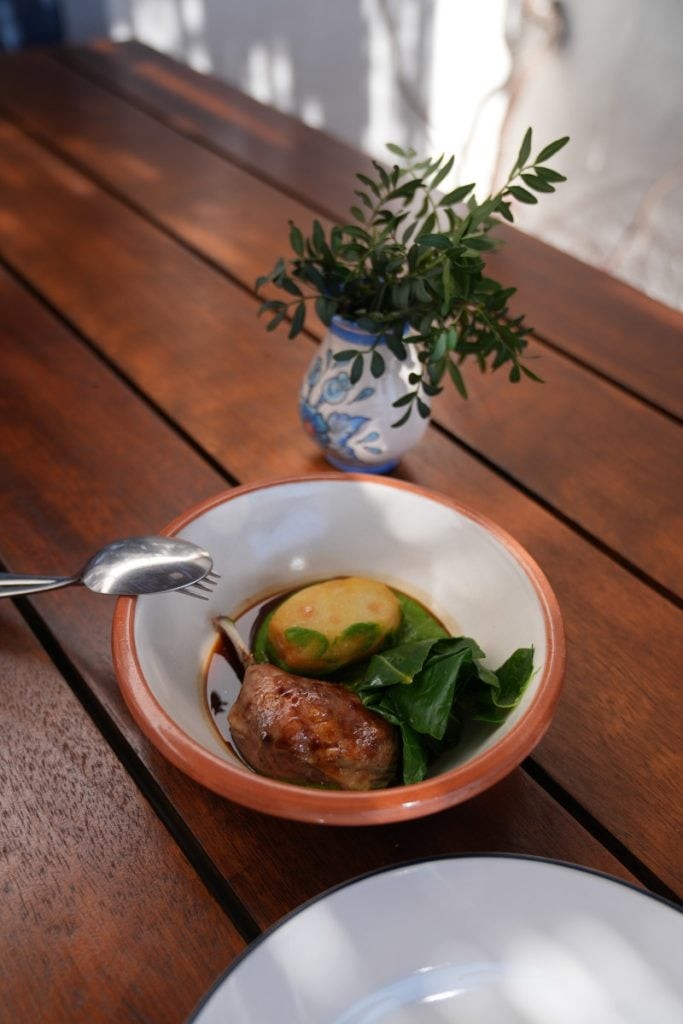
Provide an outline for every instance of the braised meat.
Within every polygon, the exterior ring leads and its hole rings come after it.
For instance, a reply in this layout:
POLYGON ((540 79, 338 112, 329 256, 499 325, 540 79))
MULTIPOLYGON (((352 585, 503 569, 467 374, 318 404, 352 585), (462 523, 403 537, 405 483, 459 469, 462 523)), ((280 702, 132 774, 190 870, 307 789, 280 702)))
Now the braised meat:
POLYGON ((392 782, 396 771, 398 754, 397 730, 383 718, 365 707, 357 696, 340 685, 293 675, 271 664, 250 663, 247 667, 239 696, 228 715, 233 741, 244 759, 258 772, 280 780, 298 783, 331 785, 347 790, 367 790, 385 787, 392 782))

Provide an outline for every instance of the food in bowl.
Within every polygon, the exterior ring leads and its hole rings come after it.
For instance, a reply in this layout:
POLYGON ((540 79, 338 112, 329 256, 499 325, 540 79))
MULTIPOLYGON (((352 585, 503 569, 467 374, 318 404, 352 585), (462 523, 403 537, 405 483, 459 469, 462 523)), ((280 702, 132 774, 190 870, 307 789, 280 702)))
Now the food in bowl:
MULTIPOLYGON (((166 758, 196 781, 230 800, 260 812, 309 823, 360 826, 413 819, 451 807, 483 792, 510 773, 531 751, 548 728, 560 694, 566 661, 561 613, 548 580, 528 552, 499 525, 449 497, 397 479, 328 473, 261 482, 224 491, 191 507, 163 530, 209 549, 222 581, 206 601, 190 601, 174 593, 118 599, 112 637, 114 664, 123 696, 139 727, 166 758), (236 620, 245 639, 249 640, 250 617, 276 596, 340 576, 368 576, 407 596, 435 616, 449 635, 474 637, 488 656, 483 664, 495 670, 519 647, 534 648, 534 672, 519 702, 496 729, 480 721, 465 730, 458 745, 433 761, 423 782, 360 791, 282 782, 251 770, 237 753, 227 726, 227 714, 240 689, 235 677, 223 687, 220 676, 209 679, 212 714, 204 690, 206 665, 216 641, 215 617, 226 613, 236 620)), ((229 668, 225 659, 212 658, 212 669, 229 668)))
POLYGON ((268 654, 280 666, 294 672, 327 674, 375 653, 388 645, 390 640, 400 627, 402 616, 399 600, 389 587, 379 581, 357 577, 343 577, 304 587, 282 600, 269 617, 266 634, 268 654))
MULTIPOLYGON (((359 577, 340 577, 310 585, 280 597, 255 621, 248 646, 230 617, 218 616, 214 621, 223 638, 214 655, 235 666, 242 685, 227 717, 232 742, 249 767, 267 776, 289 782, 359 791, 422 781, 438 755, 457 746, 467 722, 485 722, 495 729, 519 702, 533 671, 533 648, 518 648, 495 673, 481 664, 485 654, 471 637, 451 636, 428 610, 380 581, 359 577)), ((220 712, 222 703, 209 696, 211 707, 220 712)))

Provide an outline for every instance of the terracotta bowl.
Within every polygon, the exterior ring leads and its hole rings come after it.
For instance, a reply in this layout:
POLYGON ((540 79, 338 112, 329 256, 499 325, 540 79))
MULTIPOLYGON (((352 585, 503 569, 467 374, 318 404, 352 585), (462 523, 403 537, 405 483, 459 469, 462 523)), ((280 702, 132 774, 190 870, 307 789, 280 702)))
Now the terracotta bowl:
POLYGON ((346 474, 330 474, 249 485, 229 490, 190 509, 163 531, 201 544, 210 551, 222 580, 208 602, 173 593, 117 601, 113 627, 113 658, 123 695, 139 727, 170 761, 194 779, 223 796, 261 812, 307 822, 359 825, 402 820, 427 815, 468 799, 499 781, 526 757, 547 729, 561 689, 565 663, 564 631, 558 604, 546 578, 527 552, 498 525, 442 495, 392 479, 346 474), (438 773, 417 784, 361 793, 309 788, 276 781, 254 773, 240 761, 217 731, 205 698, 204 674, 216 638, 211 618, 221 613, 235 618, 270 595, 339 575, 369 575, 396 587, 427 605, 452 633, 473 636, 487 654, 485 664, 497 668, 517 647, 534 645, 536 670, 519 705, 501 727, 473 733, 440 763, 438 773))

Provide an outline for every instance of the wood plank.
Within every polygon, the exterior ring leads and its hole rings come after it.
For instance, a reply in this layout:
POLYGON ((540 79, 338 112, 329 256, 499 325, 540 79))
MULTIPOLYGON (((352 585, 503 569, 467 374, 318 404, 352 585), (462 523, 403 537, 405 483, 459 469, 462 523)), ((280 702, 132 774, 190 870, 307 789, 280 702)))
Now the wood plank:
POLYGON ((3 955, 0 967, 0 1019, 8 1021, 44 1020, 48 1005, 50 1022, 123 1022, 184 1019, 226 964, 246 945, 211 897, 10 602, 0 601, 0 673, 4 683, 0 715, 3 749, 0 783, 2 796, 0 877, 3 895, 0 910, 3 955), (182 935, 182 957, 178 957, 178 935, 182 935))
MULTIPOLYGON (((273 819, 226 802, 191 782, 156 753, 129 718, 112 673, 109 650, 112 600, 77 588, 38 596, 33 602, 99 700, 209 855, 261 925, 266 927, 303 900, 366 870, 434 853, 492 850, 526 852, 572 860, 627 878, 630 874, 520 769, 494 789, 466 805, 422 821, 359 830, 324 828, 273 819)), ((117 485, 124 487, 125 500, 117 511, 119 533, 143 532, 160 519, 177 511, 177 480, 193 481, 200 495, 207 477, 213 476, 196 454, 120 383, 93 355, 4 274, 0 273, 0 339, 8 356, 8 393, 2 421, 16 420, 19 438, 45 431, 53 438, 46 454, 24 445, 0 454, 10 496, 0 495, 5 530, 0 555, 14 567, 21 568, 27 543, 33 565, 53 564, 57 555, 68 564, 82 559, 87 540, 71 532, 75 510, 94 533, 107 528, 117 485), (56 391, 71 410, 69 417, 54 418, 54 409, 41 396, 56 391), (86 436, 92 440, 86 447, 76 439, 86 436), (26 392, 27 377, 37 386, 26 392)))
MULTIPOLYGON (((246 468, 258 462, 262 475, 277 475, 287 469, 287 453, 302 446, 295 391, 283 389, 283 380, 302 377, 313 350, 308 343, 292 346, 264 332, 256 319, 256 304, 250 296, 171 241, 57 159, 49 156, 11 127, 0 123, 0 174, 5 176, 0 194, 0 251, 50 300, 141 388, 156 401, 174 380, 178 391, 163 396, 165 412, 177 419, 217 457, 230 453, 234 465, 246 468), (261 374, 260 361, 266 361, 274 373, 261 374), (279 411, 276 420, 263 416, 263 409, 279 411), (126 281, 125 290, 111 284, 116 280, 126 281)), ((320 466, 324 461, 311 450, 310 465, 320 466)))
POLYGON ((681 358, 683 339, 683 313, 653 299, 622 281, 567 255, 535 238, 506 226, 499 231, 506 243, 491 263, 492 272, 519 288, 509 305, 513 315, 525 314, 538 335, 678 418, 683 417, 683 362, 681 358))
MULTIPOLYGON (((281 113, 253 101, 228 84, 198 73, 136 42, 119 45, 104 43, 69 51, 64 58, 70 66, 97 77, 121 93, 144 105, 177 130, 207 143, 297 199, 309 203, 332 219, 347 219, 355 174, 368 160, 364 154, 281 113)), ((683 385, 680 354, 683 314, 653 300, 623 282, 504 224, 499 231, 508 244, 493 264, 503 281, 520 289, 511 306, 517 315, 523 312, 541 336, 674 415, 683 416, 683 385)))
POLYGON ((0 63, 0 94, 3 106, 42 134, 46 140, 143 209, 170 230, 228 270, 246 289, 253 289, 257 277, 270 267, 265 264, 289 246, 288 217, 311 223, 311 209, 283 196, 280 191, 257 180, 247 171, 187 139, 99 87, 86 83, 74 72, 39 53, 26 52, 0 63), (194 181, 199 187, 187 188, 194 181))
POLYGON ((238 90, 210 76, 201 75, 143 45, 134 42, 121 45, 100 41, 91 46, 60 49, 60 59, 71 66, 87 70, 141 103, 179 132, 209 143, 236 163, 279 188, 283 188, 302 203, 314 206, 318 212, 330 217, 338 216, 339 196, 351 200, 356 171, 371 169, 370 158, 330 135, 306 125, 254 100, 238 90))
MULTIPOLYGON (((541 764, 608 829, 668 885, 683 892, 678 833, 677 658, 663 659, 654 678, 644 676, 643 651, 668 651, 680 630, 680 618, 668 603, 433 429, 419 452, 407 458, 401 475, 456 497, 498 520, 525 544, 550 577, 565 614, 570 655, 568 682, 554 725, 536 754, 541 764), (654 734, 657 738, 656 787, 650 773, 654 734)), ((152 531, 223 482, 162 423, 115 381, 96 358, 78 345, 8 278, 0 275, 1 342, 5 358, 3 422, 12 424, 12 442, 0 454, 5 485, 0 501, 5 530, 0 542, 5 559, 17 570, 41 566, 68 571, 111 536, 152 531), (35 436, 45 439, 36 451, 35 436)), ((572 822, 520 772, 497 793, 432 820, 372 831, 341 846, 318 829, 270 821, 216 800, 182 778, 148 747, 122 708, 108 656, 111 602, 84 592, 66 591, 36 598, 36 604, 106 708, 262 923, 271 920, 280 887, 295 901, 341 879, 345 857, 348 876, 365 869, 425 850, 508 849, 576 859, 597 867, 602 851, 572 822), (281 875, 274 864, 253 883, 238 865, 253 862, 260 844, 282 853, 281 875), (315 863, 284 877, 303 838, 315 863), (538 814, 528 806, 538 799, 538 814)), ((261 477, 269 442, 257 442, 246 462, 239 447, 227 445, 224 464, 245 482, 261 477)), ((306 472, 311 466, 304 449, 294 446, 282 452, 280 474, 306 472)), ((201 394, 188 376, 188 409, 201 394)), ((271 411, 275 421, 283 415, 283 391, 271 411)), ((232 390, 239 389, 240 371, 236 367, 232 390)))
MULTIPOLYGON (((509 474, 666 587, 676 592, 683 574, 682 522, 683 488, 675 486, 682 454, 681 433, 672 422, 546 348, 537 367, 548 382, 543 388, 526 383, 512 389, 502 375, 472 378, 472 400, 464 404, 450 386, 436 404, 435 418, 509 474), (628 462, 627 472, 615 475, 614 452, 628 462)), ((100 91, 91 89, 70 73, 43 64, 36 58, 5 84, 6 102, 38 125, 53 144, 61 146, 227 269, 248 287, 258 272, 256 253, 262 253, 261 269, 267 269, 275 258, 268 226, 280 208, 279 225, 286 227, 287 205, 275 191, 249 179, 215 156, 206 153, 100 91), (239 179, 233 200, 229 198, 236 173, 239 179), (252 226, 250 210, 260 210, 252 226)), ((79 273, 84 288, 101 290, 108 256, 99 264, 90 259, 91 237, 72 233, 73 187, 64 201, 40 185, 55 165, 26 140, 6 131, 7 156, 25 180, 34 182, 45 210, 40 227, 49 233, 54 265, 43 260, 39 277, 31 254, 34 243, 16 220, 4 234, 7 256, 58 304, 65 305, 62 252, 68 233, 70 249, 87 248, 79 273)), ((98 244, 104 247, 130 230, 143 237, 141 251, 166 244, 105 196, 89 192, 104 228, 98 244)), ((253 308, 241 295, 242 325, 254 335, 249 347, 263 343, 270 354, 276 345, 255 322, 253 308)), ((16 196, 7 191, 8 210, 29 212, 34 203, 27 188, 15 187, 16 196)), ((110 339, 94 330, 100 342, 112 353, 110 339)), ((278 348, 279 361, 287 358, 285 350, 278 348)), ((253 392, 245 396, 254 410, 253 392)), ((199 272, 188 256, 194 277, 199 272)))

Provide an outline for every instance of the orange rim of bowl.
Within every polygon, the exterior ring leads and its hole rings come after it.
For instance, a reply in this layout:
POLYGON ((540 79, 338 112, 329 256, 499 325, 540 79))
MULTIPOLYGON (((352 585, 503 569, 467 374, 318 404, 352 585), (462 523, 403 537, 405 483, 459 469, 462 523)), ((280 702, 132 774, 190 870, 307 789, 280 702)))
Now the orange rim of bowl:
POLYGON ((168 760, 190 777, 218 794, 257 811, 290 819, 321 824, 364 825, 404 820, 428 815, 463 802, 487 789, 510 773, 534 748, 548 728, 562 688, 566 661, 564 627, 559 604, 545 575, 525 548, 495 522, 438 492, 396 479, 349 473, 324 473, 260 481, 224 491, 191 507, 160 532, 172 536, 209 510, 250 492, 319 481, 336 485, 359 482, 406 490, 442 504, 477 523, 494 535, 521 565, 532 584, 541 605, 547 637, 547 655, 536 695, 524 716, 489 749, 453 769, 419 783, 363 792, 314 789, 278 781, 234 765, 210 752, 179 727, 154 696, 141 669, 135 642, 135 622, 136 598, 119 598, 115 607, 112 632, 112 657, 122 695, 139 728, 168 760))

